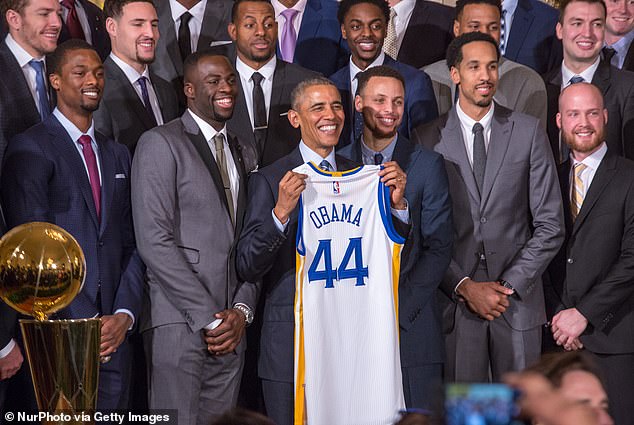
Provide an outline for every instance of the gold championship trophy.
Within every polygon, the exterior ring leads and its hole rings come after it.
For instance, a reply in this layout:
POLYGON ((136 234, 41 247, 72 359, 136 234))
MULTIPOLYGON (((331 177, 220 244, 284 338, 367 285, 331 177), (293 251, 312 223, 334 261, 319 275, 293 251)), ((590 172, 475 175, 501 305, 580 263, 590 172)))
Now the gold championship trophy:
POLYGON ((77 241, 65 230, 53 224, 40 222, 31 222, 16 227, 0 238, 0 297, 11 307, 21 313, 32 316, 37 320, 20 320, 21 327, 41 420, 47 423, 73 423, 92 422, 92 414, 96 407, 99 369, 100 335, 100 319, 60 320, 47 320, 49 315, 69 305, 84 284, 86 264, 83 252, 77 241))

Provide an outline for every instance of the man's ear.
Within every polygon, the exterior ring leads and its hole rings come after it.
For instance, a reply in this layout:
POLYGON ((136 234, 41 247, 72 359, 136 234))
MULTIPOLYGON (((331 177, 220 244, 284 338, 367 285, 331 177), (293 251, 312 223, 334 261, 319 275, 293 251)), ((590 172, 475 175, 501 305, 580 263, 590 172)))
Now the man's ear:
POLYGON ((299 114, 295 111, 293 109, 289 109, 287 116, 288 119, 290 123, 294 128, 298 128, 300 127, 299 114))
POLYGON ((49 83, 52 88, 56 91, 59 91, 60 87, 60 78, 58 74, 54 73, 53 73, 49 75, 49 83))

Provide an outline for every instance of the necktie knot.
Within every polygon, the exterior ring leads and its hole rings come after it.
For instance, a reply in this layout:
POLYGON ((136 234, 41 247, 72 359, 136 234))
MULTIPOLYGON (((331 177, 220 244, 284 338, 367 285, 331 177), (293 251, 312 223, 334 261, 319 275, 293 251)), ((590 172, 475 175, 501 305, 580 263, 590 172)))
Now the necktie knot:
POLYGON ((261 83, 264 78, 264 76, 258 72, 254 72, 251 77, 254 84, 254 86, 260 86, 261 83))
POLYGON ((190 20, 193 16, 187 11, 180 16, 181 24, 182 25, 188 25, 188 24, 190 20))
POLYGON ((574 75, 570 80, 569 83, 571 84, 575 84, 585 82, 585 79, 582 77, 578 75, 574 75))
POLYGON ((616 54, 616 50, 614 48, 605 46, 607 47, 604 47, 602 51, 603 51, 604 58, 606 62, 610 63, 612 59, 615 55, 616 54))
POLYGON ((472 132, 475 134, 482 133, 484 129, 481 123, 477 122, 473 125, 472 130, 472 132))
POLYGON ((43 73, 44 69, 43 61, 41 60, 37 60, 33 59, 29 61, 29 65, 39 74, 39 73, 43 73))
POLYGON ((287 22, 293 23, 293 21, 298 12, 298 10, 290 8, 286 9, 281 13, 281 14, 285 19, 287 22))
POLYGON ((382 164, 384 158, 382 154, 380 153, 375 153, 374 156, 374 163, 375 165, 379 165, 382 164))
POLYGON ((576 165, 575 163, 574 169, 575 175, 580 178, 583 172, 587 167, 588 166, 582 163, 577 163, 576 165))
POLYGON ((213 138, 215 148, 216 152, 224 150, 224 134, 220 132, 218 132, 213 138))
POLYGON ((91 146, 92 139, 91 138, 89 135, 83 135, 79 137, 78 142, 82 147, 83 148, 85 149, 87 145, 90 146, 91 146))
POLYGON ((333 169, 331 165, 328 160, 327 162, 325 159, 320 162, 319 166, 322 170, 327 171, 333 171, 333 169))

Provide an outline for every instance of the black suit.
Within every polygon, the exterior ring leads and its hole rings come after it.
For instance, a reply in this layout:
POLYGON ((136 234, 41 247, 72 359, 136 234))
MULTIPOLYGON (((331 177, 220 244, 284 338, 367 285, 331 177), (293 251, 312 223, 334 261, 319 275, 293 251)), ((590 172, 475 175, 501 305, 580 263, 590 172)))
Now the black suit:
MULTIPOLYGON (((103 97, 98 110, 94 113, 94 117, 96 129, 107 137, 127 146, 133 154, 139 138, 144 132, 156 126, 155 118, 151 116, 144 106, 136 91, 122 70, 109 56, 104 63, 106 80, 103 97)), ((172 87, 165 81, 150 72, 150 79, 159 102, 164 124, 178 117, 178 102, 172 87)))
POLYGON ((634 162, 619 157, 608 151, 599 166, 588 190, 577 218, 573 223, 570 213, 570 160, 563 163, 560 169, 560 180, 563 194, 566 222, 566 242, 549 268, 550 285, 545 287, 549 317, 560 310, 575 307, 590 322, 580 338, 585 348, 596 356, 607 378, 607 389, 612 414, 617 424, 631 424, 631 391, 634 385, 634 292, 634 162))
MULTIPOLYGON (((285 232, 280 232, 276 226, 271 213, 277 201, 278 195, 278 184, 286 172, 304 163, 298 147, 292 152, 256 173, 252 173, 249 182, 247 211, 245 216, 243 230, 238 243, 236 262, 240 278, 249 281, 262 281, 262 296, 264 300, 259 361, 258 362, 258 374, 264 381, 264 397, 268 415, 279 425, 292 424, 293 404, 293 356, 295 276, 296 237, 298 210, 294 210, 290 217, 285 232)), ((348 170, 357 165, 343 157, 336 156, 336 166, 337 170, 348 170)))
POLYGON ((237 99, 232 118, 227 122, 227 128, 231 133, 236 135, 238 139, 244 146, 243 154, 247 170, 253 170, 257 164, 261 167, 267 166, 282 157, 288 154, 297 146, 300 139, 300 130, 292 127, 287 118, 287 114, 290 107, 290 96, 292 91, 299 82, 320 75, 299 66, 277 59, 273 80, 270 104, 268 115, 268 128, 265 142, 263 146, 259 146, 254 135, 252 122, 248 112, 244 91, 239 80, 240 88, 240 93, 237 99))
POLYGON ((397 56, 398 61, 409 65, 418 68, 434 63, 445 58, 447 48, 453 37, 454 12, 452 7, 425 0, 418 0, 415 5, 397 56), (425 47, 421 49, 421 42, 425 47))
MULTIPOLYGON (((110 39, 105 27, 105 18, 101 9, 91 2, 87 0, 77 0, 80 4, 84 11, 90 27, 91 35, 91 44, 97 51, 102 60, 105 60, 110 52, 110 39)), ((62 26, 58 41, 58 45, 71 38, 66 24, 62 19, 62 26)))
MULTIPOLYGON (((616 155, 621 155, 634 160, 634 73, 622 71, 601 60, 592 80, 592 84, 598 87, 603 94, 605 106, 608 111, 608 122, 606 128, 606 139, 609 150, 616 155)), ((558 101, 562 83, 561 63, 544 77, 547 92, 548 100, 547 131, 555 159, 558 163, 560 158, 559 137, 559 130, 556 124, 556 115, 558 111, 558 101)))

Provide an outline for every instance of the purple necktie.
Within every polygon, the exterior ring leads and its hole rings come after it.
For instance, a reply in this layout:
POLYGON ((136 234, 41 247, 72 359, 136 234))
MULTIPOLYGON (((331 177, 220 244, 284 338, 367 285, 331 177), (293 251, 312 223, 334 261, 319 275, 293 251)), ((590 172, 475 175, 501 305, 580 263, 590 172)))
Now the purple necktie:
POLYGON ((91 137, 87 135, 82 135, 78 141, 81 144, 84 157, 88 171, 91 188, 96 210, 97 218, 100 219, 100 209, 101 187, 96 157, 91 144, 91 137))
POLYGON ((282 30, 281 39, 281 49, 282 59, 288 62, 293 62, 294 52, 297 40, 297 35, 293 23, 294 19, 298 12, 296 9, 286 9, 281 14, 285 19, 284 25, 282 30))

